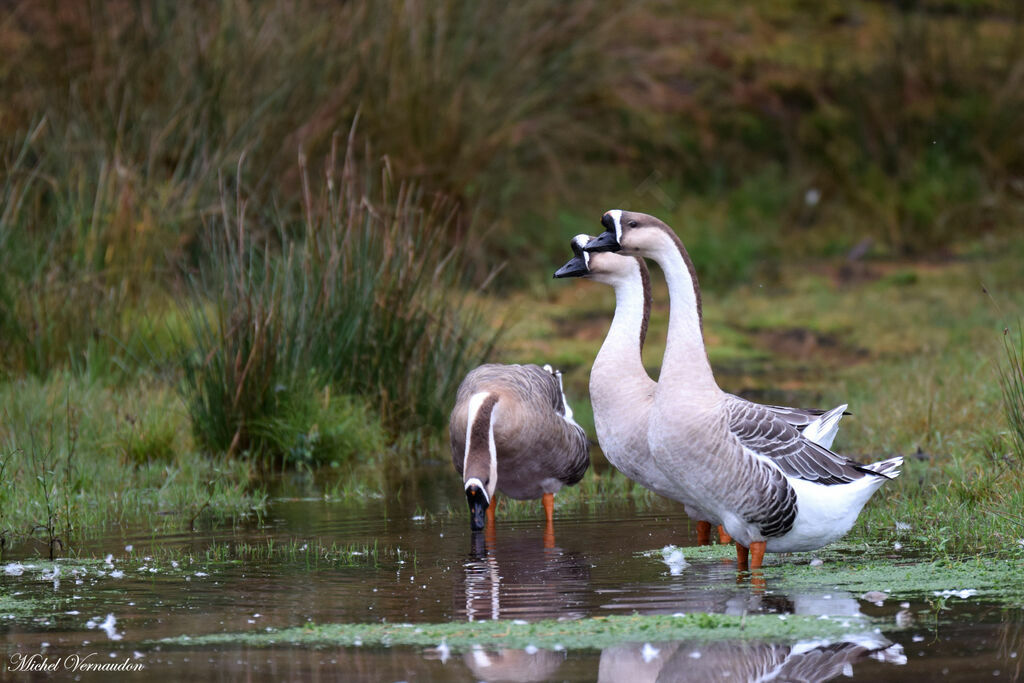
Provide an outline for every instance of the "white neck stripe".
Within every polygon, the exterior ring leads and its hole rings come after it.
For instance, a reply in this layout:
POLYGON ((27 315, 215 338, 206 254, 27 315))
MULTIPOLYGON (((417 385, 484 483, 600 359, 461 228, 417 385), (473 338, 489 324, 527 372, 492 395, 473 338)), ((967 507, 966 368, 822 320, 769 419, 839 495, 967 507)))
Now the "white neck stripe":
POLYGON ((479 478, 474 477, 465 481, 465 489, 467 490, 471 485, 475 485, 483 492, 486 502, 490 505, 490 496, 486 488, 479 478))
MULTIPOLYGON (((482 403, 490 396, 490 392, 485 391, 474 394, 470 399, 468 407, 463 473, 467 471, 472 430, 482 403)), ((489 487, 484 487, 482 483, 480 485, 489 501, 496 486, 497 474, 497 457, 493 431, 494 414, 497 404, 492 409, 488 422, 488 445, 490 460, 489 487)))

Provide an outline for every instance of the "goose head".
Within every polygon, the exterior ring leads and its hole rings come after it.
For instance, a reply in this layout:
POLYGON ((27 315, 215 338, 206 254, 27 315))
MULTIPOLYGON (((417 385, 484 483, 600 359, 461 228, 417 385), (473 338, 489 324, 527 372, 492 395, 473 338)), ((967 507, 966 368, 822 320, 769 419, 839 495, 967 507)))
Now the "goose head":
POLYGON ((471 530, 476 531, 484 529, 485 525, 486 511, 489 506, 489 500, 483 488, 479 485, 475 483, 469 483, 465 489, 470 515, 471 530))
POLYGON ((615 286, 619 281, 644 277, 646 269, 641 260, 610 252, 590 252, 585 250, 586 246, 596 238, 586 234, 578 234, 569 242, 575 256, 554 272, 553 278, 582 277, 615 286))
POLYGON ((575 256, 558 269, 553 274, 553 278, 582 277, 587 277, 590 273, 590 263, 591 255, 584 250, 586 244, 593 239, 590 235, 584 234, 574 236, 570 243, 570 246, 575 256))
POLYGON ((589 253, 612 252, 620 252, 632 255, 648 255, 662 246, 667 235, 674 234, 666 224, 652 215, 615 209, 605 213, 601 221, 605 231, 584 245, 584 250, 589 253))

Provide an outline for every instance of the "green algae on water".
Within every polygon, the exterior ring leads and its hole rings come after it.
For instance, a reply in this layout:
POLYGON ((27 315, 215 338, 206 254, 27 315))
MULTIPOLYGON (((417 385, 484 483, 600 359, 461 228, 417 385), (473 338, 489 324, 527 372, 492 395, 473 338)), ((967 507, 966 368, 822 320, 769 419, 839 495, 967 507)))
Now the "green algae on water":
MULTIPOLYGON (((846 544, 836 544, 815 553, 768 556, 768 563, 760 571, 771 589, 785 593, 826 589, 841 589, 854 594, 878 591, 900 598, 961 596, 1012 606, 1024 605, 1024 563, 1017 559, 992 557, 956 558, 916 561, 912 558, 894 560, 882 555, 878 548, 846 544), (812 559, 824 559, 823 563, 809 564, 812 559)), ((700 562, 726 559, 735 556, 731 545, 678 548, 674 546, 643 552, 642 556, 664 560, 678 550, 688 562, 700 562)))
POLYGON ((218 633, 196 636, 182 636, 160 640, 159 644, 191 647, 208 645, 243 644, 254 647, 291 646, 321 647, 342 646, 411 646, 432 647, 444 642, 453 650, 465 650, 477 645, 488 647, 523 648, 531 645, 544 648, 597 649, 628 642, 682 640, 749 640, 770 639, 774 642, 793 642, 805 638, 828 639, 871 630, 877 626, 874 620, 845 618, 825 619, 815 616, 789 615, 727 615, 700 613, 674 615, 614 615, 567 621, 548 620, 530 623, 504 620, 471 622, 408 624, 372 623, 361 624, 347 623, 310 625, 270 632, 218 633))
POLYGON ((854 593, 881 591, 900 597, 961 595, 1012 606, 1024 605, 1024 563, 1008 559, 986 558, 973 558, 964 560, 942 560, 909 564, 903 563, 874 561, 862 563, 852 562, 846 565, 810 566, 783 566, 766 568, 765 575, 783 591, 798 590, 814 586, 836 586, 854 593))

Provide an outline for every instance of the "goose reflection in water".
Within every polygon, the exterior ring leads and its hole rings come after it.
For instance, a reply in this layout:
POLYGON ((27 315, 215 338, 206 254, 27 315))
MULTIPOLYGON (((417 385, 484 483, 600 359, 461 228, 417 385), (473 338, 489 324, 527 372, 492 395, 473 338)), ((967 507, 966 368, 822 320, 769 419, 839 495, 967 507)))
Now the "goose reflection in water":
POLYGON ((661 681, 728 681, 732 682, 759 681, 811 682, 828 681, 840 676, 852 676, 854 664, 869 658, 885 663, 903 666, 907 661, 901 646, 873 633, 847 637, 839 642, 803 641, 790 645, 749 642, 689 643, 684 642, 625 644, 602 650, 598 676, 599 683, 638 683, 661 681))
POLYGON ((550 650, 534 648, 527 650, 501 649, 493 651, 488 651, 479 646, 464 655, 464 662, 476 679, 493 683, 510 682, 523 683, 552 680, 566 658, 564 651, 558 652, 550 650))
POLYGON ((590 567, 579 553, 565 551, 556 546, 548 547, 545 539, 519 535, 498 539, 488 538, 482 533, 474 533, 470 552, 463 564, 463 570, 456 580, 461 586, 456 586, 454 612, 468 621, 505 619, 527 619, 534 620, 556 618, 577 619, 587 615, 583 607, 590 583, 590 567))
MULTIPOLYGON (((841 676, 852 677, 854 665, 869 659, 892 665, 904 665, 908 662, 901 646, 873 633, 846 636, 840 641, 801 641, 791 645, 751 642, 684 642, 629 643, 605 648, 601 653, 597 677, 598 683, 633 683, 726 681, 732 683, 771 681, 794 683, 829 681, 841 676)), ((566 659, 566 653, 533 647, 524 650, 506 649, 489 650, 476 646, 462 657, 475 679, 490 683, 556 680, 558 671, 566 659)))

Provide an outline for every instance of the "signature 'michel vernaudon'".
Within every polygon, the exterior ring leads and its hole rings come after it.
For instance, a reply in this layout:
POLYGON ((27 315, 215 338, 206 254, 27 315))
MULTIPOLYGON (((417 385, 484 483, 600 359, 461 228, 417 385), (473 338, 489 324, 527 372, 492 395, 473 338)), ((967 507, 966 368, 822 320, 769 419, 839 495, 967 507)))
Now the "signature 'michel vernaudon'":
POLYGON ((64 656, 54 657, 45 656, 39 652, 29 655, 22 653, 13 653, 10 658, 10 671, 19 672, 89 671, 94 672, 125 672, 140 671, 144 669, 144 663, 133 661, 127 657, 122 661, 102 661, 96 651, 82 655, 75 653, 64 656))

